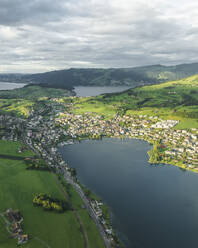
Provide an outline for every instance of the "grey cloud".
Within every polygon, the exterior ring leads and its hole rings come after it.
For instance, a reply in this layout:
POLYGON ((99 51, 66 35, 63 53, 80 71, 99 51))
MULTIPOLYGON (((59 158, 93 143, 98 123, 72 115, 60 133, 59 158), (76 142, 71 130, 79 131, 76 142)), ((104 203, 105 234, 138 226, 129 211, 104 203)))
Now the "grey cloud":
POLYGON ((11 1, 5 0, 0 0, 0 64, 4 71, 33 72, 72 67, 126 67, 158 63, 167 64, 171 64, 196 61, 198 48, 197 40, 198 30, 198 26, 195 19, 191 20, 192 24, 180 17, 176 8, 171 10, 171 13, 160 4, 166 0, 159 0, 159 4, 151 6, 146 4, 146 0, 134 0, 133 2, 126 0, 126 8, 122 9, 114 6, 114 2, 119 3, 119 0, 100 1, 98 0, 60 0, 55 2, 54 0, 34 0, 30 1, 20 0, 11 1))
POLYGON ((49 0, 31 0, 33 1, 17 0, 11 1, 5 0, 1 0, 0 5, 0 24, 5 25, 13 25, 15 26, 23 24, 31 23, 32 25, 39 22, 46 21, 55 21, 63 17, 63 16, 68 14, 67 10, 64 6, 64 1, 62 0, 57 1, 49 0))

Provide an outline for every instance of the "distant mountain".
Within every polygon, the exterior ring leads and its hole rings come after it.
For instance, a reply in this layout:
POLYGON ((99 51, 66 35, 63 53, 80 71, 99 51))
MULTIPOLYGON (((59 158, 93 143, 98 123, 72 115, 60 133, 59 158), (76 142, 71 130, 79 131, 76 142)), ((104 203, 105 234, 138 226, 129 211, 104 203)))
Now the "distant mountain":
MULTIPOLYGON (((76 86, 119 86, 121 85, 134 87, 142 85, 153 84, 167 81, 176 80, 187 77, 193 75, 198 74, 198 63, 191 64, 184 64, 173 66, 154 65, 148 66, 129 68, 121 68, 99 69, 92 68, 86 69, 77 69, 73 68, 65 70, 60 70, 43 73, 36 74, 22 75, 15 76, 15 80, 22 82, 27 82, 45 87, 62 88, 71 89, 76 86)), ((0 81, 1 79, 1 75, 0 73, 0 81)))

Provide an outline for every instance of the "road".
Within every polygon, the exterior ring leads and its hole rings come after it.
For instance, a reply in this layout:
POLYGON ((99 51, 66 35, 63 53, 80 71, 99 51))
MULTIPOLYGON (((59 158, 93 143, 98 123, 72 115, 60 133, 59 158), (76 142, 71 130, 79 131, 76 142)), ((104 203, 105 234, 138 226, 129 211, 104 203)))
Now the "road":
MULTIPOLYGON (((57 160, 56 163, 56 167, 63 175, 66 182, 72 185, 80 196, 90 216, 94 221, 97 227, 104 242, 106 248, 111 248, 111 242, 107 237, 107 236, 103 227, 99 221, 87 198, 84 193, 80 186, 76 183, 68 172, 68 171, 63 168, 61 168, 57 160)), ((23 132, 22 137, 23 142, 32 150, 37 154, 41 156, 40 152, 38 152, 38 150, 34 148, 34 146, 28 142, 27 142, 25 134, 27 132, 23 132)), ((85 239, 87 248, 89 247, 88 241, 86 237, 88 236, 86 235, 85 239)), ((49 162, 45 159, 47 158, 42 158, 47 162, 49 162)), ((25 126, 24 129, 25 131, 25 126)), ((49 155, 50 157, 50 154, 49 155)))
POLYGON ((109 239, 107 237, 103 227, 99 221, 94 211, 90 205, 90 204, 88 200, 80 186, 76 183, 74 181, 67 171, 62 170, 63 174, 65 180, 73 186, 80 196, 84 203, 88 211, 90 216, 91 216, 95 223, 102 237, 105 244, 106 248, 111 248, 111 243, 109 239))

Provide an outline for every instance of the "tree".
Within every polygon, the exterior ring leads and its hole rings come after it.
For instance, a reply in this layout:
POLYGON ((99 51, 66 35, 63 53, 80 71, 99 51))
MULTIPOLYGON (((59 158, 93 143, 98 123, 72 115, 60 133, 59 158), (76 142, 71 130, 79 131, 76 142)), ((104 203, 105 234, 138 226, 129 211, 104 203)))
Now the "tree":
POLYGON ((77 176, 77 172, 75 168, 71 168, 71 174, 74 178, 75 177, 77 176))

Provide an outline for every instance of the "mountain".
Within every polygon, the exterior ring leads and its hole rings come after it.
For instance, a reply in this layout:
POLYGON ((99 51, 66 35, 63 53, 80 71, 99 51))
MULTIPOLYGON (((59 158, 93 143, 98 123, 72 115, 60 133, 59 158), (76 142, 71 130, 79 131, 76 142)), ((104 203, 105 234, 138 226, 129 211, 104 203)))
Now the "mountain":
MULTIPOLYGON (((162 82, 181 79, 198 73, 198 63, 194 63, 192 64, 184 64, 173 66, 154 65, 148 66, 129 68, 121 68, 99 69, 92 68, 84 69, 77 69, 73 68, 65 70, 60 70, 42 73, 37 74, 21 75, 17 75, 13 80, 13 75, 9 75, 12 81, 23 82, 37 84, 44 87, 61 88, 71 89, 76 86, 119 86, 121 85, 134 87, 142 85, 161 83, 162 82)), ((0 74, 0 80, 2 80, 2 74, 0 74)))

